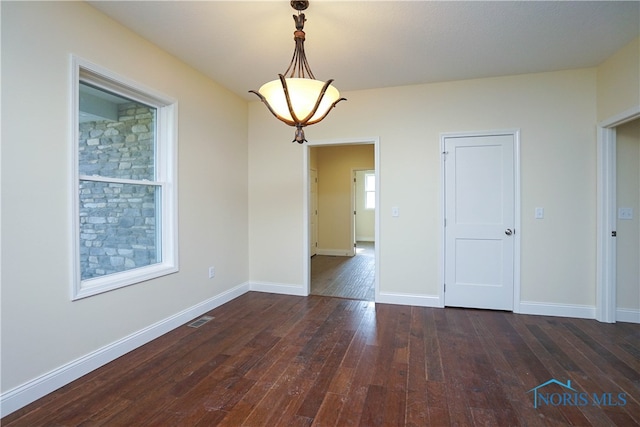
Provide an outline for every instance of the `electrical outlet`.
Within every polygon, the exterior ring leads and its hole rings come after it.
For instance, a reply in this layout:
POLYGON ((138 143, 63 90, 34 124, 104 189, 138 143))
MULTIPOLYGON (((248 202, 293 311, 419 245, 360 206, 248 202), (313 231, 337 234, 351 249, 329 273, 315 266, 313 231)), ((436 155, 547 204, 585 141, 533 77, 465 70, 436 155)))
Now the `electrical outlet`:
POLYGON ((618 219, 629 220, 633 219, 633 208, 625 207, 623 207, 618 209, 618 219))
POLYGON ((543 219, 544 217, 544 208, 540 207, 536 207, 535 210, 535 219, 543 219))
POLYGON ((210 279, 215 277, 215 267, 211 266, 208 270, 208 274, 210 279))

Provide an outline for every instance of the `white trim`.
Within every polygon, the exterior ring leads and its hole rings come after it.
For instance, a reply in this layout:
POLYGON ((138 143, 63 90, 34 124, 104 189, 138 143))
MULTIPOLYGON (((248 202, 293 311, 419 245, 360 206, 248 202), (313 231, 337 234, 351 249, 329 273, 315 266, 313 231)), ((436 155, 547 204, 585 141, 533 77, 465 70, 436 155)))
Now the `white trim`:
POLYGON ((595 317, 599 322, 615 323, 617 318, 616 273, 616 238, 611 236, 611 232, 617 228, 616 211, 616 127, 627 122, 640 118, 640 104, 608 118, 597 125, 597 226, 596 293, 595 317))
POLYGON ((598 124, 599 127, 608 128, 612 128, 634 120, 640 117, 640 105, 628 109, 622 112, 612 116, 604 120, 598 124))
POLYGON ((165 105, 170 105, 175 104, 177 100, 163 93, 136 81, 122 76, 110 70, 95 63, 75 55, 71 54, 73 73, 75 77, 74 82, 79 81, 90 81, 92 85, 108 91, 112 90, 115 81, 121 94, 128 98, 141 103, 154 105, 158 103, 165 105))
POLYGON ((596 254, 597 256, 596 275, 596 319, 601 322, 614 323, 616 319, 616 240, 611 231, 616 229, 616 217, 615 213, 616 199, 616 128, 606 128, 598 127, 597 146, 597 218, 596 254))
POLYGON ((308 296, 308 293, 303 286, 298 285, 284 284, 275 283, 267 282, 250 282, 249 286, 251 291, 280 294, 288 295, 301 296, 308 296))
POLYGON ((640 324, 640 309, 633 309, 617 308, 616 313, 616 321, 622 322, 626 322, 640 324))
POLYGON ((525 301, 521 301, 519 305, 520 307, 518 314, 534 315, 551 316, 576 318, 593 319, 595 318, 595 307, 593 306, 568 304, 548 303, 525 301))
POLYGON ((440 158, 440 178, 439 192, 440 216, 439 220, 440 226, 440 233, 438 256, 438 299, 440 304, 439 307, 444 309, 445 299, 445 264, 446 236, 445 221, 446 215, 445 192, 446 177, 445 168, 445 138, 441 133, 440 138, 439 152, 440 158))
POLYGON ((72 157, 72 185, 73 190, 71 218, 73 232, 71 264, 72 276, 71 299, 76 300, 173 273, 179 270, 177 189, 178 189, 177 131, 178 111, 177 100, 117 74, 96 64, 71 54, 71 70, 70 119, 71 127, 70 150, 72 157), (156 166, 157 182, 141 182, 137 180, 128 180, 108 179, 109 182, 132 183, 139 185, 153 185, 160 189, 159 201, 160 223, 158 238, 162 262, 86 280, 81 279, 79 252, 80 232, 79 213, 80 205, 77 194, 78 183, 82 178, 78 169, 78 133, 79 89, 80 81, 88 82, 107 91, 119 93, 128 98, 156 108, 157 115, 156 120, 156 166))
POLYGON ((349 256, 355 256, 356 254, 355 249, 356 239, 355 212, 356 208, 355 191, 356 181, 355 183, 356 173, 352 167, 350 174, 350 180, 351 178, 350 187, 350 219, 349 223, 350 235, 350 247, 348 253, 349 256))
POLYGON ((445 240, 446 236, 445 223, 446 210, 445 199, 445 150, 445 139, 451 137, 491 136, 496 135, 512 135, 514 140, 514 236, 513 304, 513 313, 520 313, 521 307, 521 233, 521 169, 520 128, 489 131, 461 132, 446 132, 440 134, 440 192, 439 196, 440 202, 440 246, 438 264, 438 270, 439 289, 438 296, 441 308, 445 306, 444 284, 445 278, 445 240))
POLYGON ((303 288, 308 296, 310 289, 311 280, 309 239, 310 241, 309 216, 310 203, 309 196, 309 151, 311 147, 318 146, 345 145, 363 145, 374 144, 374 167, 376 179, 375 207, 374 241, 377 242, 374 249, 375 259, 374 285, 375 291, 375 300, 378 301, 379 293, 380 261, 380 187, 380 137, 364 137, 362 138, 351 138, 331 140, 313 141, 305 143, 306 147, 302 150, 303 178, 302 182, 303 200, 303 237, 302 241, 303 269, 303 288))
POLYGON ((410 294, 386 292, 381 292, 377 294, 376 303, 392 304, 413 306, 426 307, 443 308, 442 301, 437 295, 426 295, 410 294))
POLYGON ((193 319, 226 303, 242 295, 250 290, 248 283, 244 283, 153 324, 49 372, 10 390, 1 394, 0 399, 0 416, 3 417, 46 395, 96 369, 186 323, 193 319))
POLYGON ((521 212, 521 153, 520 130, 516 129, 514 132, 515 143, 514 150, 514 200, 514 221, 516 233, 515 232, 514 253, 514 291, 513 295, 514 301, 513 312, 518 313, 520 309, 521 297, 521 237, 522 233, 521 212))

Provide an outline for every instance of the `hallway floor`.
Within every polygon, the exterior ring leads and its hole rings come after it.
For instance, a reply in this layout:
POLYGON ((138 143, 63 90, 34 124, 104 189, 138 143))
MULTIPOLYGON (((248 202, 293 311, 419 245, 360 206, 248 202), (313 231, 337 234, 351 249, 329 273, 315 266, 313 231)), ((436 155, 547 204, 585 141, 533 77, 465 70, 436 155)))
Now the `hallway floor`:
POLYGON ((356 256, 352 257, 317 255, 311 258, 311 294, 317 295, 338 297, 368 301, 374 301, 375 297, 374 281, 375 277, 375 242, 357 242, 356 251, 356 256))

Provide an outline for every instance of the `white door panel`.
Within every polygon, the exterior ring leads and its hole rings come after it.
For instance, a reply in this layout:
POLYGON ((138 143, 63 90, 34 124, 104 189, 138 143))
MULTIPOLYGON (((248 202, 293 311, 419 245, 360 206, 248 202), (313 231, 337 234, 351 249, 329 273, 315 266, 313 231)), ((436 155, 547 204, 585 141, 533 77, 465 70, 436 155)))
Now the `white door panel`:
POLYGON ((514 164, 514 134, 455 137, 445 137, 444 144, 446 154, 445 167, 445 305, 452 306, 509 310, 513 310, 514 274, 514 225, 515 221, 514 164))
POLYGON ((457 224, 502 224, 503 220, 502 197, 503 192, 502 147, 494 145, 462 145, 460 141, 454 149, 456 173, 455 178, 455 219, 457 224))

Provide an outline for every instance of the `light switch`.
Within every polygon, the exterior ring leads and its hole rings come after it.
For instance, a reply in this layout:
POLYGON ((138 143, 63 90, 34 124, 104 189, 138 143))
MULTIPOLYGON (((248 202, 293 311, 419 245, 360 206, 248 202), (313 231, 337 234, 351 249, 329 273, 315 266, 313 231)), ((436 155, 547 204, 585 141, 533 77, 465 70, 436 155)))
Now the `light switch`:
POLYGON ((544 217, 544 208, 540 207, 536 207, 535 210, 535 219, 543 219, 544 217))
POLYGON ((628 207, 618 208, 618 219, 626 220, 630 220, 633 219, 633 208, 628 207))
POLYGON ((399 217, 399 208, 397 207, 392 207, 392 217, 399 217))

